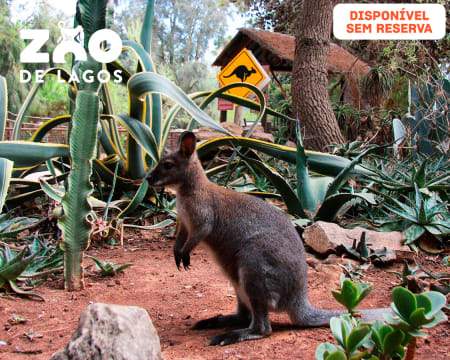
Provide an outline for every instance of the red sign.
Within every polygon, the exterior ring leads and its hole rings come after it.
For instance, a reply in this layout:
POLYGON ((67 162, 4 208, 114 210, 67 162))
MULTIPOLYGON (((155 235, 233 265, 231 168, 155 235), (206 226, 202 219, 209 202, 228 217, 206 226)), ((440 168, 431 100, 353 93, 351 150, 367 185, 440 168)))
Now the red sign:
POLYGON ((230 101, 219 98, 218 101, 218 110, 221 111, 233 110, 234 108, 234 104, 231 102, 230 101))

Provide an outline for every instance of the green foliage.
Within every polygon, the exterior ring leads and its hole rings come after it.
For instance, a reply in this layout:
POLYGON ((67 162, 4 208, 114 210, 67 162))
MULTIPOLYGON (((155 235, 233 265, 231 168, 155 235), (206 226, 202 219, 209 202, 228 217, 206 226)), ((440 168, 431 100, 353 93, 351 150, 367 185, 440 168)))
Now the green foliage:
POLYGON ((404 346, 406 345, 408 338, 407 334, 401 330, 398 329, 394 330, 391 326, 387 325, 381 321, 376 321, 370 326, 372 333, 371 338, 375 345, 372 352, 373 356, 375 356, 379 359, 400 358, 400 359, 404 358, 405 354, 404 346))
POLYGON ((439 202, 437 199, 438 197, 436 193, 432 193, 431 196, 423 195, 416 184, 413 199, 405 198, 405 204, 393 198, 384 197, 392 203, 389 205, 386 201, 383 205, 386 209, 395 214, 404 220, 406 224, 406 229, 404 235, 406 239, 405 244, 411 244, 417 241, 426 232, 438 239, 441 240, 450 233, 450 228, 449 213, 446 207, 446 202, 439 202))
POLYGON ((406 117, 411 133, 411 144, 413 147, 413 154, 421 153, 428 156, 436 152, 444 154, 448 153, 448 144, 445 143, 450 133, 449 127, 450 121, 450 116, 449 112, 445 110, 448 106, 448 100, 450 97, 450 81, 445 78, 437 78, 430 76, 431 77, 419 78, 418 82, 414 84, 410 91, 410 100, 409 111, 406 117), (414 111, 413 115, 410 111, 414 111))
POLYGON ((322 343, 317 348, 315 354, 317 360, 336 360, 334 359, 354 360, 364 358, 368 353, 368 351, 364 349, 360 351, 361 347, 368 347, 368 342, 370 338, 370 328, 368 325, 360 323, 348 315, 344 315, 339 318, 333 317, 330 321, 330 328, 339 345, 335 345, 330 343, 322 343))
POLYGON ((100 271, 102 276, 114 276, 118 273, 129 267, 133 265, 134 264, 125 264, 118 266, 114 265, 116 264, 112 262, 103 261, 91 256, 87 256, 93 260, 96 266, 100 271))
MULTIPOLYGON (((242 156, 242 163, 249 168, 251 172, 260 173, 271 182, 281 196, 287 207, 289 213, 311 221, 320 219, 331 221, 337 216, 342 208, 353 201, 366 201, 374 204, 374 195, 366 193, 340 193, 339 191, 351 176, 366 172, 366 170, 358 165, 363 157, 376 149, 374 148, 368 149, 351 161, 341 157, 327 154, 304 150, 300 139, 297 140, 297 149, 290 148, 253 139, 236 137, 237 138, 221 138, 210 140, 197 147, 200 158, 212 150, 224 145, 239 146, 239 154, 243 154, 245 149, 257 150, 278 160, 283 160, 290 164, 296 164, 294 185, 274 167, 258 156, 242 156), (309 176, 307 171, 312 171, 323 176, 309 176)), ((222 171, 236 168, 228 166, 222 166, 207 171, 209 175, 222 171)))
POLYGON ((425 337, 427 335, 419 330, 424 328, 431 328, 442 322, 447 320, 447 316, 440 310, 446 305, 446 297, 438 292, 430 291, 419 294, 414 294, 410 291, 402 287, 395 287, 392 292, 393 303, 390 305, 394 315, 386 314, 385 319, 393 328, 408 331, 411 336, 418 337, 416 336, 425 337))
MULTIPOLYGON (((413 358, 416 343, 415 336, 426 336, 420 329, 433 327, 448 319, 441 309, 446 305, 446 298, 441 294, 433 291, 415 295, 408 290, 397 286, 392 292, 393 303, 391 307, 394 314, 388 313, 384 314, 388 324, 381 321, 376 321, 370 324, 366 324, 357 317, 353 317, 351 313, 331 318, 330 323, 330 329, 338 345, 326 342, 321 344, 317 347, 315 355, 317 360, 344 359, 350 360, 363 359, 377 360, 404 359, 406 355, 409 360, 413 358)), ((352 304, 356 304, 355 296, 363 287, 361 294, 368 289, 366 285, 357 284, 346 279, 341 279, 341 292, 332 292, 336 299, 350 310, 352 304)))
POLYGON ((450 216, 447 205, 449 197, 449 188, 448 180, 450 176, 449 163, 445 156, 425 158, 420 157, 415 162, 408 159, 400 161, 395 157, 386 156, 375 158, 370 166, 366 165, 373 171, 373 175, 364 176, 364 180, 369 191, 379 196, 383 201, 383 207, 379 209, 366 209, 369 220, 377 227, 385 231, 403 231, 408 244, 417 244, 426 251, 438 251, 441 246, 445 246, 450 224, 447 220, 450 216))
POLYGON ((378 106, 382 103, 383 99, 388 99, 390 95, 394 82, 394 77, 392 73, 386 68, 382 66, 378 66, 370 69, 364 76, 362 82, 362 88, 366 98, 367 98, 372 106, 378 106))
POLYGON ((346 279, 344 275, 341 275, 341 291, 332 291, 334 298, 340 303, 346 307, 349 313, 353 313, 357 305, 372 291, 373 287, 361 282, 353 282, 348 279, 346 279))
POLYGON ((27 247, 15 254, 7 245, 4 245, 2 251, 0 251, 0 288, 4 288, 9 291, 12 291, 20 295, 36 297, 41 300, 45 300, 40 295, 34 292, 22 290, 16 283, 18 278, 30 264, 38 254, 37 252, 33 253, 28 256, 26 256, 28 249, 27 247))

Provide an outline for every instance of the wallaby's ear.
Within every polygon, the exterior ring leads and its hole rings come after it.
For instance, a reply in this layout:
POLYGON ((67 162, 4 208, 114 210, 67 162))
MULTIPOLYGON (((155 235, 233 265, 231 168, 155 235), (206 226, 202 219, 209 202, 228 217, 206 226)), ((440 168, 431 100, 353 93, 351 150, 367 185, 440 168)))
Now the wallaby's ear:
POLYGON ((194 133, 187 131, 185 131, 180 135, 179 140, 179 150, 182 155, 187 158, 188 158, 192 155, 195 150, 196 146, 196 139, 194 133))

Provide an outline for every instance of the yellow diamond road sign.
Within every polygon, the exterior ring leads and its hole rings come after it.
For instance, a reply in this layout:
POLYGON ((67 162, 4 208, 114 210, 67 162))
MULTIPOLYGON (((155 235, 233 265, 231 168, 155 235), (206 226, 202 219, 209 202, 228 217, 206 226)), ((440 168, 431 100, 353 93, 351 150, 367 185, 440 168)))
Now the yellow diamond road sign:
MULTIPOLYGON (((243 82, 254 85, 260 89, 264 88, 270 81, 270 77, 250 51, 244 48, 225 66, 217 76, 217 78, 221 86, 224 86, 232 83, 243 82)), ((249 89, 242 87, 237 87, 226 91, 230 94, 243 97, 247 97, 252 93, 249 89)))

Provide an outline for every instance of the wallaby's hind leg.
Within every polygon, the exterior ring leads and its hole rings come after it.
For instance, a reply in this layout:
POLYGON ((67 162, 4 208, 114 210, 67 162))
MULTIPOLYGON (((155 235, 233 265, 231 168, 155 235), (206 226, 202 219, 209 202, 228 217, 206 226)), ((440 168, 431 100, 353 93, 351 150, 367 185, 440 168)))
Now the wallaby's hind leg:
POLYGON ((228 315, 224 316, 220 315, 200 321, 195 324, 192 329, 196 330, 209 329, 213 329, 230 327, 241 326, 249 326, 251 319, 251 313, 247 307, 238 299, 238 306, 236 314, 228 315))
POLYGON ((247 340, 258 339, 270 335, 272 331, 268 315, 267 300, 262 294, 269 292, 263 280, 262 282, 258 270, 258 266, 253 266, 251 271, 244 269, 239 269, 239 282, 235 292, 239 294, 239 298, 247 300, 248 307, 251 311, 251 320, 250 325, 246 328, 236 330, 220 335, 215 336, 211 338, 210 345, 226 345, 247 340))
POLYGON ((268 315, 268 311, 264 304, 256 304, 252 302, 253 313, 252 314, 252 320, 249 327, 247 328, 235 330, 224 334, 215 336, 211 338, 210 345, 227 345, 243 341, 261 338, 270 335, 272 331, 268 315))

